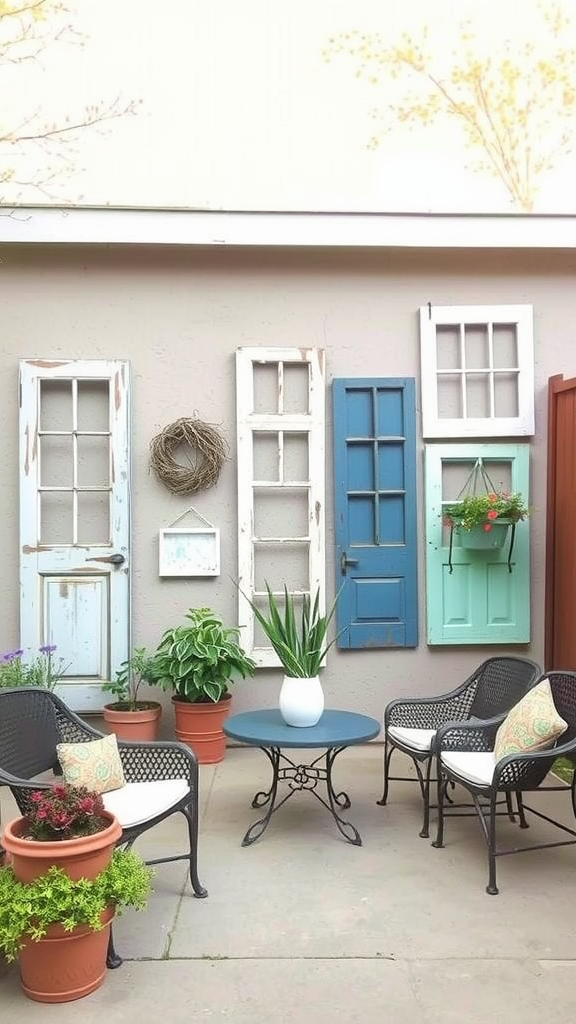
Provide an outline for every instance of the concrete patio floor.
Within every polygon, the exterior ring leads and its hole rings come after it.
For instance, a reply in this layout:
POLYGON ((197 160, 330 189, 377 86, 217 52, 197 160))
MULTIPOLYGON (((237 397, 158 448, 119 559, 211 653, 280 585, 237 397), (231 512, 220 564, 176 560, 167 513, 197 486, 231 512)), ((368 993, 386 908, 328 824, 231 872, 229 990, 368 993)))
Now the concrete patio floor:
MULTIPOLYGON (((572 1018, 576 996, 575 926, 576 849, 567 846, 498 860, 499 897, 486 895, 486 854, 477 819, 448 820, 445 850, 436 850, 418 836, 421 809, 417 786, 392 782, 388 807, 381 809, 382 746, 370 745, 345 751, 335 764, 335 785, 348 791, 353 805, 343 816, 354 823, 364 839, 361 849, 343 841, 327 811, 309 794, 297 793, 274 817, 266 834, 250 848, 241 848, 241 837, 258 815, 249 805, 253 795, 268 783, 268 762, 258 750, 230 748, 222 765, 201 768, 200 878, 210 892, 207 900, 194 900, 182 865, 158 866, 151 900, 145 913, 126 913, 115 925, 116 946, 125 959, 123 968, 108 973, 103 987, 79 1003, 50 1006, 30 1002, 20 991, 17 965, 0 967, 0 1006, 2 1020, 17 1016, 28 1024, 73 1021, 80 1012, 83 1024, 166 1021, 174 1024, 220 1020, 237 1024, 281 1022, 347 1024, 384 1020, 399 1024, 471 1024, 563 1022, 572 1018)), ((139 841, 138 851, 146 857, 173 850, 184 830, 174 819, 139 841)), ((532 816, 528 833, 500 818, 500 836, 511 844, 523 845, 524 840, 555 841, 562 835, 532 816)), ((569 795, 562 793, 534 799, 534 805, 572 820, 569 795)), ((15 815, 10 795, 2 794, 2 820, 15 815)), ((396 774, 409 773, 409 762, 397 755, 396 774)))

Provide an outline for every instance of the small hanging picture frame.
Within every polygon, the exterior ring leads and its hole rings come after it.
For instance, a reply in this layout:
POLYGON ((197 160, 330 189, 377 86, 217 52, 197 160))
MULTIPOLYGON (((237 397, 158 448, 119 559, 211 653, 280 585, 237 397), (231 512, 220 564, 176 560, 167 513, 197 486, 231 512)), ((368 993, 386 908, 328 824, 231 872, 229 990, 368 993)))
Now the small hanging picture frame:
POLYGON ((220 575, 220 531, 191 506, 169 526, 159 530, 159 577, 212 577, 220 575), (193 514, 203 525, 195 528, 176 525, 189 514, 193 514))

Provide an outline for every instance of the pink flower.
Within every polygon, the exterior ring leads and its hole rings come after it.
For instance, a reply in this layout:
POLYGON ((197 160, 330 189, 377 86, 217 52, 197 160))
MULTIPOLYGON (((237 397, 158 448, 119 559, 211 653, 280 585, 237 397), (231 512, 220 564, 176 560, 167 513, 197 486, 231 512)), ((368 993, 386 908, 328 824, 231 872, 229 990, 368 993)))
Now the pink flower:
POLYGON ((493 520, 498 518, 498 514, 496 510, 492 509, 487 512, 487 517, 489 520, 493 520))
POLYGON ((488 523, 488 522, 484 524, 483 527, 484 532, 489 532, 491 531, 492 527, 491 523, 488 523))

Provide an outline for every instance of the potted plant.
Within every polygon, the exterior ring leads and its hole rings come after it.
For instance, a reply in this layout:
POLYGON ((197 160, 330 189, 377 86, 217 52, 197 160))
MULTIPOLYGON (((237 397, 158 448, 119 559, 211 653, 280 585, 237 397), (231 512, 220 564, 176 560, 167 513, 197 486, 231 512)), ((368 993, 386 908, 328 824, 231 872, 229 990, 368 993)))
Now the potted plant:
POLYGON ((454 502, 447 504, 443 507, 442 516, 444 523, 457 531, 464 547, 482 549, 502 547, 504 543, 509 526, 525 519, 529 514, 529 508, 520 493, 510 493, 503 491, 490 491, 485 493, 469 494, 454 502))
POLYGON ((47 867, 53 864, 64 869, 73 880, 94 877, 108 865, 114 848, 122 833, 121 827, 114 815, 105 810, 102 796, 83 787, 78 787, 62 782, 45 789, 32 791, 26 814, 7 823, 2 838, 2 845, 10 856, 12 866, 19 881, 28 882, 44 873, 47 867))
POLYGON ((48 1002, 62 1002, 78 998, 94 990, 103 981, 110 924, 117 905, 129 903, 140 906, 149 886, 149 874, 139 860, 113 848, 123 833, 117 819, 105 810, 101 795, 83 788, 60 783, 47 789, 32 791, 26 814, 6 824, 2 837, 2 845, 9 857, 9 863, 0 870, 0 947, 10 960, 19 952, 23 987, 30 998, 48 1002))
POLYGON ((123 662, 114 679, 103 685, 103 690, 114 695, 116 701, 104 705, 103 716, 109 729, 122 739, 136 741, 156 740, 162 707, 159 702, 139 699, 139 691, 143 683, 152 684, 155 678, 155 659, 142 647, 134 649, 132 656, 127 661, 123 662))
POLYGON ((29 882, 19 881, 11 864, 0 868, 0 951, 9 963, 19 957, 22 988, 29 998, 43 1002, 65 1002, 85 996, 96 989, 104 979, 106 971, 106 955, 112 918, 128 905, 140 910, 144 908, 150 888, 150 872, 134 852, 115 850, 107 867, 93 879, 80 878, 74 882, 63 869, 53 865, 43 874, 29 882))
POLYGON ((288 725, 307 727, 314 725, 319 721, 324 709, 324 696, 319 677, 319 671, 328 651, 335 642, 336 637, 327 642, 328 629, 334 613, 340 590, 327 614, 320 614, 320 593, 318 589, 313 602, 308 594, 303 594, 300 615, 297 610, 295 596, 289 593, 284 584, 284 608, 282 614, 275 596, 266 582, 268 601, 268 614, 263 613, 254 602, 247 598, 258 621, 285 670, 279 701, 280 712, 288 725))
POLYGON ((221 725, 229 712, 231 697, 229 687, 235 676, 247 677, 252 675, 256 666, 239 645, 238 640, 239 630, 235 627, 224 627, 222 619, 208 608, 189 609, 186 615, 188 623, 166 630, 155 653, 155 682, 164 689, 173 691, 172 699, 175 711, 175 731, 177 739, 189 745, 201 764, 216 763, 224 758, 225 740, 221 725))

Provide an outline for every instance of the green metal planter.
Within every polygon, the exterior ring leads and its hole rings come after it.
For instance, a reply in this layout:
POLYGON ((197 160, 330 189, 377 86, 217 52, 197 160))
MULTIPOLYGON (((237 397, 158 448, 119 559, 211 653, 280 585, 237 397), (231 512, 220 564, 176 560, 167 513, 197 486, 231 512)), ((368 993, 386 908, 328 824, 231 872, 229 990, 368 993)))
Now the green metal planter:
POLYGON ((461 547, 471 550, 485 551, 490 550, 499 549, 503 547, 505 543, 510 523, 509 521, 501 520, 495 520, 491 525, 490 530, 485 530, 482 525, 476 526, 469 530, 462 527, 457 527, 457 533, 460 539, 460 543, 461 547))

